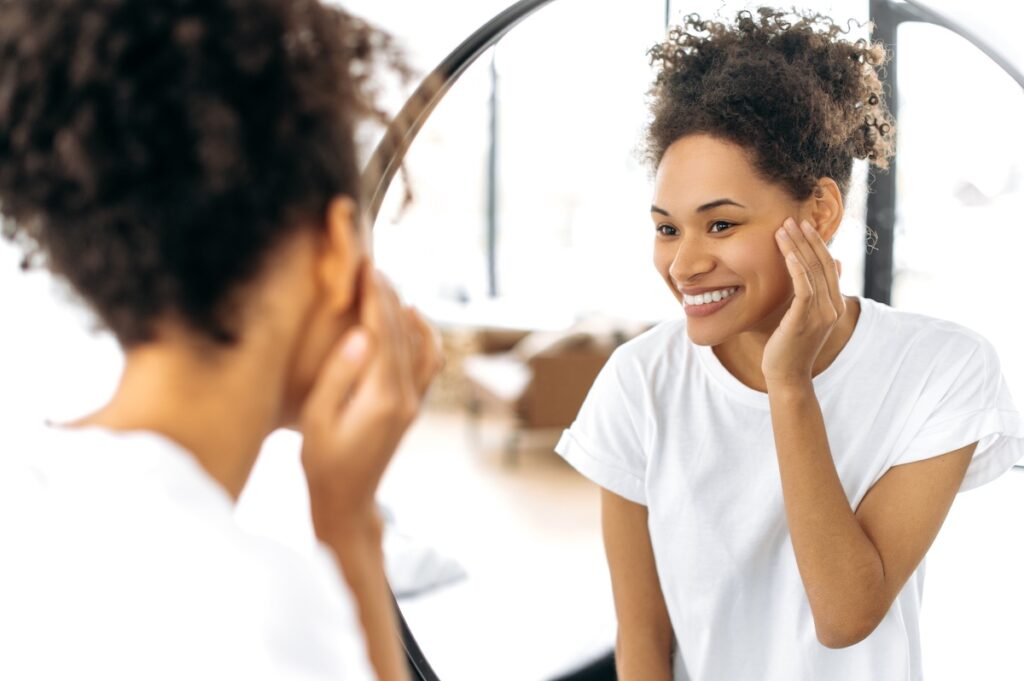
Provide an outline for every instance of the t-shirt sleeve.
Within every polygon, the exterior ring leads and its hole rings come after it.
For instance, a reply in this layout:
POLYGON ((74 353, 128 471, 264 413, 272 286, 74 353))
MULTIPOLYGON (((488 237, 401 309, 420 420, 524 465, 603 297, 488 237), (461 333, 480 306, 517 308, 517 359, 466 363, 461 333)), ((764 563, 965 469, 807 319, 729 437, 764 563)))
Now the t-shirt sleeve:
POLYGON ((910 463, 945 454, 973 443, 978 443, 960 490, 971 489, 995 479, 1024 457, 1024 421, 1014 404, 1001 369, 997 353, 989 341, 977 336, 962 339, 970 342, 970 346, 963 343, 950 344, 937 353, 932 364, 934 369, 928 377, 902 434, 893 465, 910 463))
POLYGON ((639 415, 640 407, 643 403, 643 392, 638 368, 633 366, 621 347, 611 357, 597 377, 572 425, 563 434, 554 450, 587 478, 614 493, 636 503, 646 505, 645 483, 646 459, 642 443, 639 415))

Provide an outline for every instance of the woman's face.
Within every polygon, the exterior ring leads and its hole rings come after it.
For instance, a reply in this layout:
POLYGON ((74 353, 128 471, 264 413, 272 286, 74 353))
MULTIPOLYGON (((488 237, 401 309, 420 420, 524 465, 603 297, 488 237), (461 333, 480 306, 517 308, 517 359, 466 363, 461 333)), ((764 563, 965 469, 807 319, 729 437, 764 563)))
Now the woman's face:
POLYGON ((654 265, 686 313, 688 336, 698 345, 717 345, 743 332, 758 331, 770 334, 784 315, 793 294, 791 280, 774 235, 788 216, 800 220, 803 206, 781 187, 760 177, 742 147, 705 134, 693 134, 676 141, 667 150, 657 170, 651 215, 655 229, 654 265), (704 303, 705 292, 722 300, 704 303))

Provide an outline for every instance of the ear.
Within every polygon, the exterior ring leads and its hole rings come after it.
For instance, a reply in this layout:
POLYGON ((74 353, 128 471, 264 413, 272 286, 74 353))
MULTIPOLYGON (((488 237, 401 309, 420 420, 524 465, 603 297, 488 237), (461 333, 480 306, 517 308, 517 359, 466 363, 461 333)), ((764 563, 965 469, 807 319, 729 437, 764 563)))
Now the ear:
POLYGON ((357 204, 350 196, 336 196, 329 202, 325 215, 324 234, 317 257, 316 271, 319 289, 323 290, 328 306, 341 312, 351 307, 357 290, 357 278, 362 262, 365 257, 361 239, 359 235, 359 216, 357 204))
POLYGON ((844 214, 843 195, 838 185, 832 178, 822 177, 814 188, 811 195, 805 202, 806 215, 819 233, 823 241, 830 242, 841 224, 844 214))

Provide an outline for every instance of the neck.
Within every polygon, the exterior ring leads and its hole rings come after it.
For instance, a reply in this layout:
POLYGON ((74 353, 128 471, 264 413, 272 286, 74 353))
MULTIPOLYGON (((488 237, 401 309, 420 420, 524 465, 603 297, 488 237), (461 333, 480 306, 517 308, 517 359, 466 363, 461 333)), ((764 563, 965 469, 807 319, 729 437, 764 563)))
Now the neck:
MULTIPOLYGON (((725 368, 744 384, 753 389, 762 392, 767 392, 767 386, 761 369, 765 347, 769 339, 777 328, 790 304, 788 300, 771 319, 767 320, 765 328, 746 332, 713 347, 713 351, 725 368)), ((856 325, 860 311, 859 302, 856 297, 844 296, 847 304, 843 315, 836 325, 814 363, 811 376, 817 376, 830 366, 848 342, 856 325)))
POLYGON ((269 366, 265 355, 243 349, 220 352, 212 359, 180 344, 154 343, 128 351, 121 380, 113 398, 100 410, 68 425, 75 426, 98 426, 118 431, 146 430, 164 435, 192 453, 205 470, 236 500, 242 490, 265 438, 280 422, 280 397, 284 392, 280 377, 284 375, 283 366, 269 366))

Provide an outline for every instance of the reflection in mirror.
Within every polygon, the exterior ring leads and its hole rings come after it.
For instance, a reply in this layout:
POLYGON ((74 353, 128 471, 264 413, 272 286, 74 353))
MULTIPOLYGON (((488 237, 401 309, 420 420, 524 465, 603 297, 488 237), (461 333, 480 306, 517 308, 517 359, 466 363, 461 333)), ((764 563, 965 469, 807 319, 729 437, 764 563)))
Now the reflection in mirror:
MULTIPOLYGON (((435 390, 433 406, 408 440, 386 482, 384 497, 401 532, 432 547, 421 559, 429 564, 430 586, 399 601, 422 648, 442 679, 499 678, 553 678, 580 668, 614 645, 614 618, 600 537, 594 488, 573 475, 548 450, 579 408, 579 385, 589 384, 614 347, 656 323, 681 317, 678 308, 651 266, 649 228, 650 178, 636 153, 646 116, 643 95, 652 76, 644 52, 663 35, 664 3, 650 3, 650 10, 604 18, 568 0, 551 5, 512 32, 462 78, 422 131, 407 158, 417 202, 403 212, 394 187, 375 227, 376 256, 409 298, 426 311, 445 332, 450 365, 435 390), (604 31, 617 35, 614 45, 592 41, 604 31)), ((994 482, 979 502, 958 504, 932 558, 951 575, 957 546, 991 536, 983 549, 1021 567, 1020 555, 995 533, 970 532, 1013 507, 1020 475, 994 482)), ((863 286, 866 163, 856 162, 843 225, 830 247, 843 265, 843 292, 855 296, 863 286)), ((942 675, 944 631, 935 622, 963 623, 950 608, 964 588, 940 577, 930 582, 923 657, 931 679, 942 675)), ((866 18, 865 2, 813 7, 836 16, 866 18)), ((700 568, 708 579, 727 579, 705 547, 700 568)), ((736 506, 723 513, 735 525, 754 522, 756 512, 736 506)), ((1014 662, 998 654, 990 669, 1006 675, 1014 662)), ((708 508, 738 492, 711 489, 708 508)), ((985 617, 997 623, 997 607, 990 603, 985 617)), ((782 491, 766 489, 780 509, 782 491)), ((751 466, 742 477, 757 480, 758 466, 751 466)), ((760 658, 746 649, 746 665, 760 658)))

